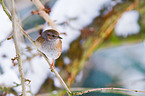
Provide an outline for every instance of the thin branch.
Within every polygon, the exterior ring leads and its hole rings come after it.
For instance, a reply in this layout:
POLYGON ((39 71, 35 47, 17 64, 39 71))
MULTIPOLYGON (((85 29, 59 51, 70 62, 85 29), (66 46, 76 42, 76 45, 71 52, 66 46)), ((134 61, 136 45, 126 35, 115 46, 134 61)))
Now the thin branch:
POLYGON ((56 75, 59 79, 64 88, 66 89, 68 94, 71 94, 71 92, 69 88, 67 86, 64 81, 59 74, 55 69, 52 69, 52 70, 56 75))
POLYGON ((108 90, 109 92, 109 90, 112 91, 129 91, 134 92, 145 93, 145 91, 141 91, 129 89, 119 88, 98 88, 94 89, 90 89, 85 91, 79 92, 74 93, 73 91, 73 95, 80 95, 85 94, 91 92, 93 92, 98 91, 96 92, 100 91, 104 91, 103 92, 108 90))
POLYGON ((39 1, 41 0, 32 0, 34 4, 35 4, 39 11, 39 15, 43 18, 44 18, 44 19, 48 24, 49 25, 53 28, 51 29, 53 29, 57 30, 56 26, 52 20, 51 20, 49 15, 46 13, 44 9, 45 9, 44 5, 39 1))
POLYGON ((24 72, 23 71, 22 62, 21 53, 19 47, 19 43, 18 36, 19 32, 18 34, 19 30, 17 27, 17 23, 16 19, 17 21, 15 13, 14 0, 12 0, 12 17, 13 31, 13 37, 16 51, 16 54, 18 58, 18 63, 19 71, 21 79, 22 89, 22 95, 25 96, 26 96, 26 91, 25 87, 26 89, 25 83, 24 72))
POLYGON ((11 16, 6 8, 4 3, 3 0, 0 0, 0 2, 2 6, 4 11, 7 15, 12 22, 12 17, 11 16))
POLYGON ((26 33, 22 27, 18 24, 18 26, 23 33, 29 40, 32 44, 36 46, 35 41, 26 33))

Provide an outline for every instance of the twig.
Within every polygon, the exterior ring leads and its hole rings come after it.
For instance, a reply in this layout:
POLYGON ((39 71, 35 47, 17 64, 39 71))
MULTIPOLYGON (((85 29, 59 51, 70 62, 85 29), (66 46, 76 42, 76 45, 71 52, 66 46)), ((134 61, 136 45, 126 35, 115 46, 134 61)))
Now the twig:
POLYGON ((116 91, 114 90, 123 91, 130 91, 134 92, 145 93, 145 91, 141 91, 129 89, 119 88, 97 88, 95 89, 90 89, 85 91, 73 93, 73 95, 80 95, 85 94, 90 92, 99 91, 103 91, 103 92, 107 90, 109 90, 116 91))
MULTIPOLYGON (((6 92, 11 93, 15 96, 18 94, 12 89, 16 86, 7 87, 3 85, 0 85, 0 89, 1 91, 0 96, 3 96, 1 94, 3 93, 1 92, 6 92)), ((4 94, 4 96, 5 96, 5 95, 4 94)))
POLYGON ((18 24, 18 26, 23 33, 29 40, 30 42, 36 46, 35 41, 26 33, 22 27, 18 24))
POLYGON ((7 15, 12 22, 12 17, 11 16, 6 8, 4 3, 3 0, 0 0, 0 2, 2 6, 4 11, 7 15))
POLYGON ((34 4, 35 4, 39 11, 39 15, 43 18, 44 18, 44 19, 48 24, 49 25, 53 28, 51 29, 53 29, 57 30, 56 26, 52 20, 51 20, 49 15, 46 13, 44 9, 45 9, 44 5, 39 1, 41 0, 32 0, 34 4))
POLYGON ((70 96, 71 92, 61 77, 58 72, 54 69, 51 70, 56 74, 58 74, 56 76, 58 77, 61 82, 61 83, 67 91, 67 92, 70 96))
POLYGON ((20 73, 22 88, 22 95, 25 96, 26 96, 26 91, 25 87, 26 89, 25 83, 24 72, 23 71, 22 62, 21 53, 19 48, 19 44, 18 40, 19 42, 18 37, 18 31, 19 29, 17 27, 17 23, 16 19, 17 21, 15 13, 14 0, 12 0, 12 17, 13 31, 13 37, 16 51, 16 54, 18 58, 17 60, 18 60, 19 73, 20 73))

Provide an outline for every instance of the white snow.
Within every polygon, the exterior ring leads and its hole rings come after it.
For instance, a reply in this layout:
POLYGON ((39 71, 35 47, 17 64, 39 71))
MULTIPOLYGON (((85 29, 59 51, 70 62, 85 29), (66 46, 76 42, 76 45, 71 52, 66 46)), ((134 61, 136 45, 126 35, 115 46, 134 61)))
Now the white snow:
POLYGON ((5 72, 5 73, 0 76, 0 84, 4 84, 5 86, 9 86, 10 87, 11 86, 15 86, 14 82, 18 84, 20 84, 20 81, 18 77, 12 69, 9 69, 9 70, 5 72))
POLYGON ((81 82, 83 75, 83 71, 80 71, 78 75, 76 77, 76 82, 81 82))
POLYGON ((0 64, 2 65, 0 65, 2 68, 4 72, 8 70, 9 70, 9 68, 13 66, 11 59, 12 57, 13 59, 16 55, 15 56, 16 52, 15 54, 15 48, 13 42, 13 40, 8 40, 10 41, 5 41, 1 44, 0 49, 0 64), (7 57, 2 57, 5 56, 7 57))
POLYGON ((54 77, 53 81, 54 79, 54 85, 59 88, 62 88, 62 86, 59 79, 56 77, 54 77))
POLYGON ((8 96, 16 96, 10 93, 9 95, 9 93, 5 95, 8 96))
POLYGON ((131 11, 125 12, 122 16, 118 21, 115 27, 115 32, 118 36, 122 36, 127 37, 128 35, 135 34, 139 33, 140 29, 140 27, 138 23, 139 15, 139 13, 137 11, 133 10, 131 11))
POLYGON ((71 62, 69 57, 64 57, 63 60, 65 65, 69 64, 71 62))
POLYGON ((28 68, 26 75, 25 73, 25 78, 30 80, 31 81, 30 85, 31 83, 31 89, 32 93, 36 94, 39 90, 40 88, 40 87, 47 78, 49 73, 52 73, 50 72, 51 70, 50 71, 49 66, 46 62, 44 58, 39 56, 37 56, 33 58, 30 62, 31 63, 27 63, 25 64, 29 64, 29 70, 28 68))
POLYGON ((12 30, 12 23, 11 22, 3 10, 1 4, 0 6, 0 18, 1 16, 0 21, 0 41, 4 39, 9 35, 12 30))

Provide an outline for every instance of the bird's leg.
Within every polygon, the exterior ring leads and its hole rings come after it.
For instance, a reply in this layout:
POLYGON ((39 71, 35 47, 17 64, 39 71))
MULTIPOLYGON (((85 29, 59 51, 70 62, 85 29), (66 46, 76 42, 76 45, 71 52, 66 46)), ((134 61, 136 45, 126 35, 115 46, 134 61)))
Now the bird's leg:
POLYGON ((55 70, 54 62, 54 58, 53 61, 51 65, 50 64, 50 69, 54 68, 55 70))

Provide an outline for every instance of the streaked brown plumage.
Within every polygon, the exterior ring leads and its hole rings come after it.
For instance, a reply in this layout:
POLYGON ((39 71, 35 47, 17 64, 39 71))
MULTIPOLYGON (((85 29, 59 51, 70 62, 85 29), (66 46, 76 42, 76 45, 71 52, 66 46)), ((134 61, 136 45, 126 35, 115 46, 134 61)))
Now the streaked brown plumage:
POLYGON ((62 44, 61 39, 62 39, 59 35, 59 33, 55 30, 51 29, 49 30, 45 30, 42 34, 42 35, 37 38, 35 43, 36 43, 37 48, 42 52, 48 56, 49 58, 56 59, 61 55, 62 49, 62 44))

